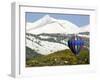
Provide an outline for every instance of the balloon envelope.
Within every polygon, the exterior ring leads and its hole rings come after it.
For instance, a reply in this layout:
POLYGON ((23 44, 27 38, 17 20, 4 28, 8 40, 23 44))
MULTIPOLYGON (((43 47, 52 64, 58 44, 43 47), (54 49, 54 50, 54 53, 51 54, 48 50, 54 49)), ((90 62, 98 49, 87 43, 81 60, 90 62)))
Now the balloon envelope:
POLYGON ((80 51, 84 44, 84 42, 81 37, 75 36, 73 37, 72 38, 68 40, 68 46, 75 55, 77 55, 81 52, 80 51))

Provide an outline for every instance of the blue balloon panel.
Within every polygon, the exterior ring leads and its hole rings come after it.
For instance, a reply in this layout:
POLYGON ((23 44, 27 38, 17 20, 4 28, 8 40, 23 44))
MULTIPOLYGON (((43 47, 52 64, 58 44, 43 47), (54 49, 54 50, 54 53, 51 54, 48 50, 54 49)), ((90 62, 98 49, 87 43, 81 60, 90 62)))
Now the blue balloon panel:
POLYGON ((84 44, 84 42, 81 37, 76 36, 72 37, 72 38, 68 40, 68 46, 75 55, 79 55, 80 51, 84 44))

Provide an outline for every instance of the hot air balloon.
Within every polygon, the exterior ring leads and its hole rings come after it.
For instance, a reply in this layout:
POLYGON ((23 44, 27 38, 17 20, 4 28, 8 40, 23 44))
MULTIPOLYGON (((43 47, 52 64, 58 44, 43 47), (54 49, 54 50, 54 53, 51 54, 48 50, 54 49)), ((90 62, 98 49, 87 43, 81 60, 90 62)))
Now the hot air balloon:
POLYGON ((80 52, 84 44, 84 42, 81 37, 80 37, 76 35, 74 36, 68 40, 68 46, 75 55, 79 55, 80 52))

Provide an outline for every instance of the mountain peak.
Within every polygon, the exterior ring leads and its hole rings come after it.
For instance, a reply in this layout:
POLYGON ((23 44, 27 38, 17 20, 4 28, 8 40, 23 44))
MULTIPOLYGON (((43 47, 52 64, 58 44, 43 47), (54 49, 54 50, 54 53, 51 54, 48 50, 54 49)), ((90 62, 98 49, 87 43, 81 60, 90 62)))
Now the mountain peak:
POLYGON ((46 19, 51 19, 51 16, 50 15, 46 15, 42 17, 46 19))
POLYGON ((49 23, 55 20, 49 15, 44 15, 46 16, 42 16, 44 17, 39 20, 42 20, 44 22, 49 23))

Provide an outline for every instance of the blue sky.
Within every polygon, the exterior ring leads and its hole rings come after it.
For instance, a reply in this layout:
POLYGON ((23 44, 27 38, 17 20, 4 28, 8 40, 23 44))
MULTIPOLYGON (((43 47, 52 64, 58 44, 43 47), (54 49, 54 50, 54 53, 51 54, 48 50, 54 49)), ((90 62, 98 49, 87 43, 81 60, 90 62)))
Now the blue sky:
POLYGON ((67 20, 71 22, 80 27, 83 26, 88 25, 90 22, 90 16, 88 15, 82 15, 76 14, 78 15, 74 14, 66 14, 52 13, 35 13, 37 12, 34 13, 30 12, 26 12, 26 22, 33 22, 41 18, 46 15, 49 15, 54 18, 58 19, 67 20))

